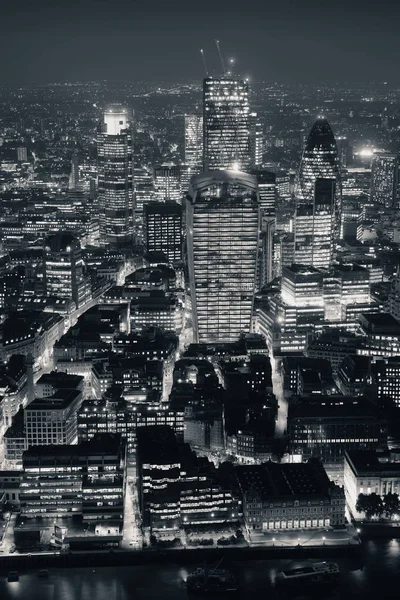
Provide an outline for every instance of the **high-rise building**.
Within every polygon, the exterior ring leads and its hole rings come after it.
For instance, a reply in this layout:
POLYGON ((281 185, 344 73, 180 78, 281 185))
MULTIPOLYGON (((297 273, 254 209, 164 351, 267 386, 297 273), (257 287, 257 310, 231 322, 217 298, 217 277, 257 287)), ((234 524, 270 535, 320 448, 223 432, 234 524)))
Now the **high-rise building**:
POLYGON ((27 162, 27 148, 25 147, 18 147, 17 150, 17 160, 20 162, 27 162))
POLYGON ((201 169, 203 157, 203 116, 199 114, 185 114, 185 164, 194 169, 201 169))
POLYGON ((316 179, 336 179, 337 183, 335 192, 334 215, 334 237, 338 240, 340 233, 341 205, 341 190, 339 157, 335 139, 333 132, 327 120, 323 117, 319 117, 313 126, 307 139, 301 160, 297 190, 297 195, 299 199, 299 204, 313 204, 314 200, 315 184, 316 179))
POLYGON ((267 283, 273 279, 273 273, 272 269, 273 261, 273 238, 275 231, 275 215, 277 195, 275 173, 265 170, 255 170, 251 172, 257 177, 258 188, 260 201, 260 243, 257 274, 257 287, 261 288, 267 283))
POLYGON ((164 164, 154 169, 154 179, 155 199, 160 202, 170 200, 178 202, 182 202, 181 175, 180 168, 178 165, 170 164, 164 164))
POLYGON ((126 108, 118 107, 111 107, 104 112, 103 120, 99 128, 97 138, 98 168, 98 195, 100 218, 100 240, 103 245, 117 246, 127 244, 133 241, 134 225, 133 167, 132 162, 132 132, 129 112, 126 108))
POLYGON ((154 202, 144 206, 145 245, 147 252, 163 252, 166 256, 169 263, 173 263, 182 260, 182 246, 183 242, 182 229, 182 206, 175 202, 154 202))
POLYGON ((80 244, 73 234, 61 231, 45 239, 43 260, 44 266, 44 279, 45 293, 50 296, 54 295, 61 298, 72 298, 78 308, 82 306, 90 299, 91 295, 90 285, 85 276, 83 270, 83 263, 80 244))
POLYGON ((144 209, 144 205, 153 201, 155 196, 153 178, 153 173, 144 167, 134 168, 134 180, 135 202, 135 222, 136 234, 139 239, 142 239, 143 233, 144 209))
POLYGON ((204 129, 204 148, 203 163, 204 171, 212 171, 218 169, 232 169, 238 171, 248 171, 251 163, 250 150, 250 133, 248 83, 242 80, 228 75, 218 78, 208 77, 204 79, 203 91, 204 129))
POLYGON ((79 157, 78 155, 75 151, 71 159, 71 168, 69 180, 69 189, 72 190, 77 190, 79 185, 80 178, 79 165, 79 157))
POLYGON ((263 217, 275 217, 276 202, 277 196, 276 176, 275 173, 265 170, 255 170, 251 172, 257 177, 258 188, 260 199, 260 207, 263 217))
POLYGON ((194 339, 199 342, 210 342, 215 341, 226 342, 235 341, 242 332, 248 332, 250 328, 256 280, 256 268, 259 234, 259 198, 256 178, 252 175, 231 171, 216 171, 197 176, 192 181, 187 204, 187 230, 189 273, 194 325, 194 339))
POLYGON ((310 265, 319 268, 329 268, 332 262, 333 240, 333 226, 335 191, 336 179, 316 179, 315 184, 314 200, 312 204, 302 204, 300 200, 297 206, 295 218, 295 263, 299 264, 310 265))
POLYGON ((346 169, 352 161, 353 155, 353 149, 349 142, 348 138, 341 136, 339 136, 336 141, 337 141, 337 145, 339 158, 340 162, 342 168, 346 169))
POLYGON ((396 208, 398 201, 399 167, 399 155, 385 152, 378 152, 374 154, 372 161, 371 186, 371 201, 381 204, 386 208, 396 208))
POLYGON ((254 112, 249 114, 250 146, 251 163, 254 168, 258 168, 262 166, 263 160, 263 127, 262 122, 257 113, 254 112))
POLYGON ((53 395, 45 398, 36 398, 25 408, 24 415, 25 430, 28 447, 40 445, 76 444, 78 439, 77 414, 82 401, 82 392, 79 390, 65 389, 59 390, 53 395))

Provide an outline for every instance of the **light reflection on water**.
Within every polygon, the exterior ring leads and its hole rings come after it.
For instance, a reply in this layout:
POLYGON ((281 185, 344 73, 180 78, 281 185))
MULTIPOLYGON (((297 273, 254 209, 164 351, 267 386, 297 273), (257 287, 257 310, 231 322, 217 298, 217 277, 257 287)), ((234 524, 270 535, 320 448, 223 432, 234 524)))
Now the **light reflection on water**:
MULTIPOLYGON (((136 567, 111 567, 91 569, 49 569, 49 580, 38 579, 36 572, 20 573, 20 581, 16 583, 9 583, 4 575, 0 575, 0 600, 145 600, 149 599, 174 600, 187 599, 187 593, 184 583, 192 567, 184 567, 173 564, 162 564, 136 567)), ((365 600, 387 600, 400 598, 400 540, 395 539, 385 542, 368 541, 364 548, 364 565, 357 559, 331 559, 339 563, 341 571, 341 581, 338 589, 330 590, 329 599, 334 600, 360 599, 365 600)), ((280 598, 273 586, 276 575, 283 569, 293 565, 293 560, 258 560, 254 561, 236 562, 233 568, 242 582, 242 591, 241 598, 256 600, 261 599, 276 600, 280 598)))

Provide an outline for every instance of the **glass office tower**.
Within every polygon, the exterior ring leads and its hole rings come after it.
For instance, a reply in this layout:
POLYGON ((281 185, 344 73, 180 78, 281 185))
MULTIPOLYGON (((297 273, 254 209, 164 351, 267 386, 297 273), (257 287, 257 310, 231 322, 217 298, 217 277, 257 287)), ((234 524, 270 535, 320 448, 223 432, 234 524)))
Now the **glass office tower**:
POLYGON ((208 77, 204 79, 203 92, 203 106, 204 148, 203 163, 204 171, 210 171, 218 169, 231 169, 239 171, 249 171, 251 164, 250 133, 249 96, 248 84, 244 81, 230 76, 224 76, 219 78, 208 77))
POLYGON ((372 161, 371 184, 371 201, 381 204, 386 208, 397 208, 398 204, 399 165, 399 158, 397 154, 382 152, 375 152, 372 161))
POLYGON ((193 313, 194 337, 195 342, 229 342, 236 341, 242 332, 250 332, 254 296, 256 283, 256 267, 259 232, 259 199, 256 176, 234 171, 214 171, 197 176, 192 180, 187 202, 187 237, 189 274, 193 313))
POLYGON ((202 166, 203 150, 203 116, 198 114, 185 114, 185 164, 194 169, 198 169, 202 166))
POLYGON ((295 223, 295 247, 294 262, 297 264, 310 265, 318 268, 329 269, 332 263, 333 253, 334 207, 336 179, 316 179, 315 184, 314 200, 312 204, 298 204, 296 208, 295 223))
POLYGON ((341 202, 340 168, 338 152, 334 135, 332 130, 328 122, 323 116, 317 119, 311 130, 305 145, 301 161, 297 188, 298 204, 310 205, 314 203, 314 192, 316 179, 336 179, 334 211, 334 236, 337 240, 340 234, 341 202))
POLYGON ((100 126, 97 137, 98 169, 98 195, 100 219, 100 239, 102 244, 114 247, 133 242, 134 224, 133 166, 132 161, 132 137, 131 122, 128 109, 114 106, 104 112, 103 121, 100 126))

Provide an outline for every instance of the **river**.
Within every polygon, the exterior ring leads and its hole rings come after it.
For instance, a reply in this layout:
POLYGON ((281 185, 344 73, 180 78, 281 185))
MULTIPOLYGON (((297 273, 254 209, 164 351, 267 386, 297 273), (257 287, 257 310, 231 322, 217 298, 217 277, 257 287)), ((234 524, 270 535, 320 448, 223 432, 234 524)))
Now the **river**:
MULTIPOLYGON (((9 583, 4 574, 0 575, 0 600, 134 600, 147 599, 178 600, 187 598, 187 593, 183 582, 190 568, 172 564, 164 563, 150 566, 63 569, 49 569, 49 579, 38 579, 36 572, 20 572, 20 582, 9 583)), ((340 565, 341 577, 339 586, 330 593, 329 598, 343 600, 350 599, 377 600, 400 598, 400 540, 365 542, 363 560, 349 558, 333 559, 340 565)), ((251 561, 238 561, 232 566, 237 574, 241 583, 240 598, 273 600, 281 597, 272 584, 276 574, 289 565, 300 564, 296 561, 284 560, 255 560, 251 561)))

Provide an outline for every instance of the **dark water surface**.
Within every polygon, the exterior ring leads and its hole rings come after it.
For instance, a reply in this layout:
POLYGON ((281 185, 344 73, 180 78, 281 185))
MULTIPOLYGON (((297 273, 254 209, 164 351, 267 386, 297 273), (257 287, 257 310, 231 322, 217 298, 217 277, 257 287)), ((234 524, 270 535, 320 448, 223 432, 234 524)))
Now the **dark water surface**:
MULTIPOLYGON (((20 572, 20 581, 16 583, 9 583, 4 575, 0 575, 0 600, 135 600, 146 599, 179 600, 193 597, 187 594, 183 581, 192 567, 183 567, 177 564, 165 564, 143 566, 70 569, 49 569, 49 579, 38 579, 36 572, 20 572)), ((333 600, 361 599, 368 600, 400 599, 400 540, 366 542, 362 559, 333 559, 341 568, 340 585, 323 596, 319 594, 313 598, 329 597, 333 600)), ((240 561, 227 565, 236 572, 241 582, 240 599, 253 600, 270 600, 282 598, 273 585, 276 574, 289 565, 300 564, 296 561, 284 560, 254 560, 252 561, 240 561)), ((297 597, 310 598, 310 596, 300 596, 297 597)), ((212 597, 218 600, 218 595, 212 597)), ((329 560, 328 554, 324 559, 329 560)))

